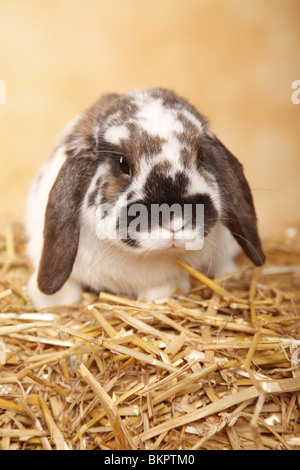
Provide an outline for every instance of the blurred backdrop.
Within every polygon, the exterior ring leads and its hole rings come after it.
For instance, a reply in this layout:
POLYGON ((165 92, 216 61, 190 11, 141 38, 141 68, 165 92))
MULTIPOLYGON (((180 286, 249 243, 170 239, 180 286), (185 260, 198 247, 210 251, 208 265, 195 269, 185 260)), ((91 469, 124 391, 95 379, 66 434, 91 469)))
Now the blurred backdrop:
POLYGON ((292 103, 292 83, 300 77, 300 0, 50 0, 0 0, 0 74, 2 97, 0 107, 0 211, 1 218, 21 220, 28 187, 40 164, 50 153, 56 135, 73 116, 94 102, 104 92, 125 92, 133 89, 159 86, 171 88, 187 98, 209 117, 212 129, 240 160, 243 164, 255 198, 260 227, 265 238, 272 237, 284 229, 299 222, 300 180, 300 104, 292 103))

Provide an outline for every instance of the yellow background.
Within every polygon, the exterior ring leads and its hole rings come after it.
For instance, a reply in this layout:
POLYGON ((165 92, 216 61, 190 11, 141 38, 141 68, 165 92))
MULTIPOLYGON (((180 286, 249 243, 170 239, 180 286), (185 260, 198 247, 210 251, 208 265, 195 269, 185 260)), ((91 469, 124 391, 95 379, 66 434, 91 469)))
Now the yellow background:
POLYGON ((212 129, 243 163, 255 198, 261 231, 265 237, 273 236, 283 229, 299 222, 300 180, 300 106, 292 103, 292 82, 300 78, 300 0, 50 0, 0 0, 0 79, 6 84, 6 104, 0 104, 0 214, 5 220, 22 217, 27 189, 39 166, 50 152, 56 135, 74 115, 91 104, 104 92, 125 92, 133 89, 159 86, 171 88, 187 98, 210 119, 212 129))

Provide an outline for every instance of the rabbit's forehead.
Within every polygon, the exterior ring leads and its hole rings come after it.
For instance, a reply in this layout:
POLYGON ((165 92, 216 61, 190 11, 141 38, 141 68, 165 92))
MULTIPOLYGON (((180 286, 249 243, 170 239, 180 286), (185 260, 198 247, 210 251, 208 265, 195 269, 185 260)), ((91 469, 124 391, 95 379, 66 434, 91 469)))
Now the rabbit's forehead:
POLYGON ((165 95, 160 96, 154 95, 149 91, 139 91, 120 97, 119 108, 114 107, 111 113, 107 116, 104 134, 104 139, 110 144, 120 147, 125 146, 140 160, 144 158, 154 158, 159 154, 173 164, 177 164, 180 158, 183 163, 188 161, 196 150, 200 135, 205 130, 206 122, 192 112, 183 102, 176 98, 166 100, 165 95))
POLYGON ((191 132, 198 135, 203 131, 203 126, 200 120, 198 119, 186 109, 177 107, 175 101, 173 105, 164 103, 162 98, 154 98, 140 103, 139 109, 136 115, 136 119, 139 126, 151 136, 158 136, 162 139, 168 140, 175 135, 179 136, 188 140, 188 137, 191 132))
POLYGON ((107 117, 104 138, 108 143, 117 146, 128 157, 135 168, 135 176, 128 190, 143 195, 146 187, 154 187, 161 184, 161 192, 167 191, 169 186, 174 189, 175 182, 180 182, 180 191, 189 194, 209 194, 219 210, 220 204, 217 184, 213 175, 198 170, 197 163, 197 154, 201 140, 201 134, 206 132, 207 121, 195 109, 186 102, 173 95, 167 95, 156 90, 155 92, 143 91, 134 92, 120 98, 119 108, 115 107, 107 117))

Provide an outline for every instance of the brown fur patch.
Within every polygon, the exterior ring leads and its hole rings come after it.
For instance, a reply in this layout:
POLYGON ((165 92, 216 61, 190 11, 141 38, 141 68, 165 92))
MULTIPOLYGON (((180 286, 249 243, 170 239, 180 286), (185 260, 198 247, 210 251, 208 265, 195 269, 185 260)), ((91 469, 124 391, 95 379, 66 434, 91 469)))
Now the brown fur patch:
POLYGON ((130 178, 128 176, 128 178, 120 176, 119 178, 115 178, 110 181, 107 181, 103 184, 101 193, 101 204, 106 204, 104 203, 112 204, 116 201, 122 192, 129 186, 130 182, 130 178))
MULTIPOLYGON (((133 95, 124 95, 110 94, 104 96, 83 114, 70 133, 63 136, 60 145, 65 145, 67 157, 50 192, 46 211, 44 231, 44 243, 38 276, 40 290, 48 295, 58 291, 70 275, 77 252, 80 228, 80 208, 89 185, 99 165, 104 161, 109 161, 111 173, 101 188, 103 202, 113 203, 129 185, 133 176, 139 172, 141 155, 150 158, 162 152, 165 140, 159 137, 150 135, 139 126, 137 115, 140 108, 133 95), (122 140, 118 146, 112 146, 103 140, 104 131, 112 124, 117 125, 127 125, 129 132, 129 137, 122 140), (120 155, 127 160, 131 170, 129 176, 120 173, 119 162, 120 155)), ((181 146, 181 158, 184 166, 190 166, 192 162, 197 162, 198 170, 210 185, 213 181, 209 173, 216 177, 221 193, 223 208, 222 221, 231 231, 246 253, 255 264, 260 265, 265 261, 257 230, 255 212, 249 186, 243 174, 242 167, 235 157, 215 138, 201 131, 193 121, 183 113, 190 113, 206 129, 207 121, 194 107, 171 91, 158 89, 148 91, 147 98, 160 98, 165 107, 173 110, 183 127, 183 132, 177 133, 171 131, 171 136, 177 138, 181 146)), ((166 201, 171 204, 186 195, 188 176, 183 172, 176 172, 174 179, 167 175, 170 164, 164 160, 159 164, 154 166, 145 183, 145 196, 149 203, 166 201)), ((193 204, 207 197, 206 204, 209 206, 209 196, 199 194, 193 204)), ((96 198, 95 190, 89 200, 91 204, 96 198)))

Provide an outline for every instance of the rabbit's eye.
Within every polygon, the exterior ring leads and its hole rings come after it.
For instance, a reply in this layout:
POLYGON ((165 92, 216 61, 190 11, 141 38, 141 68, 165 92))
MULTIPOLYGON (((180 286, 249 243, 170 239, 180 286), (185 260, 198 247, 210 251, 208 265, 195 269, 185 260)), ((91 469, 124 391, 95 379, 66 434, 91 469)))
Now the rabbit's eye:
POLYGON ((121 156, 119 160, 119 165, 121 170, 124 174, 129 175, 130 171, 130 168, 128 163, 126 159, 122 156, 121 156))

